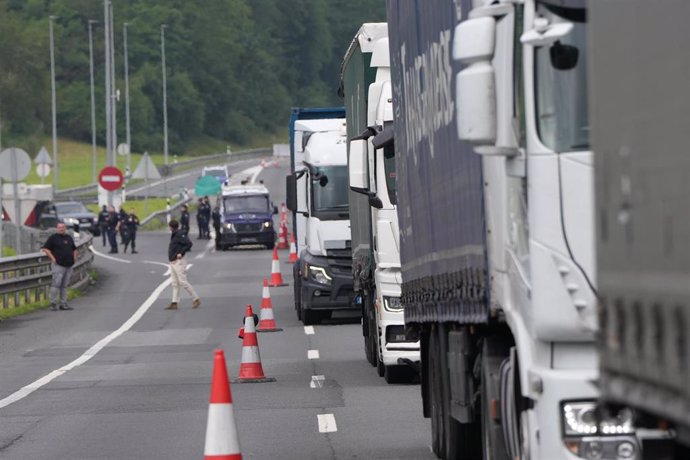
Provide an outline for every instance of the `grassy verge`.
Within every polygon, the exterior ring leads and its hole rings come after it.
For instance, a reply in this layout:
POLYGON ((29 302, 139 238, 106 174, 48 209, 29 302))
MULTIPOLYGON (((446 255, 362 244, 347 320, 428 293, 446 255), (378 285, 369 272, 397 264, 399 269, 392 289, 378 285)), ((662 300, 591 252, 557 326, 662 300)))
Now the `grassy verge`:
POLYGON ((16 252, 14 248, 3 246, 2 248, 2 252, 1 256, 4 257, 11 257, 16 255, 16 252))
MULTIPOLYGON (((48 308, 50 305, 50 301, 47 299, 37 302, 26 303, 16 307, 11 307, 4 309, 0 309, 0 321, 24 315, 39 310, 48 308)), ((86 287, 80 290, 71 288, 69 288, 67 292, 68 296, 68 300, 72 300, 80 295, 86 287)), ((97 273, 94 268, 90 273, 93 279, 97 279, 97 273)))
MULTIPOLYGON (((143 200, 129 200, 124 204, 126 212, 130 212, 131 209, 134 209, 135 214, 142 220, 150 214, 155 213, 153 212, 164 210, 166 207, 166 202, 165 198, 150 198, 147 203, 143 200)), ((96 204, 91 204, 86 206, 92 211, 97 214, 101 211, 96 204)))

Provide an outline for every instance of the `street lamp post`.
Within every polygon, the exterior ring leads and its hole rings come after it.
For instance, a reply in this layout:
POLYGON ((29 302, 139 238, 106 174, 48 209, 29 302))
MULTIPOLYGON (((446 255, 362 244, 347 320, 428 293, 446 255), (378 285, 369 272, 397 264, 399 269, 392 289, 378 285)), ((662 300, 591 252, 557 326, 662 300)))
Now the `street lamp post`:
POLYGON ((162 72, 163 105, 164 134, 164 162, 167 167, 168 164, 168 136, 167 103, 167 83, 166 70, 165 47, 165 30, 167 25, 161 23, 161 50, 162 72))
POLYGON ((94 78, 93 41, 93 24, 98 22, 94 20, 88 20, 89 42, 90 68, 90 85, 91 107, 92 142, 92 183, 96 183, 97 179, 97 158, 96 135, 95 101, 94 78))
POLYGON ((131 175, 131 142, 130 119, 130 110, 129 87, 128 55, 128 50, 127 46, 128 42, 127 37, 127 28, 129 24, 126 21, 123 25, 124 51, 124 61, 125 83, 125 100, 126 122, 126 143, 128 147, 127 158, 127 170, 131 175))
POLYGON ((166 72, 165 49, 165 30, 167 26, 166 24, 161 24, 161 50, 162 72, 163 100, 164 142, 163 149, 164 147, 164 162, 166 170, 164 177, 164 194, 168 200, 167 182, 168 152, 168 128, 167 105, 167 81, 166 72))
MULTIPOLYGON (((112 99, 110 61, 110 37, 109 0, 104 0, 104 34, 105 44, 104 48, 105 52, 105 99, 106 111, 105 115, 106 127, 106 165, 112 166, 114 162, 111 129, 112 131, 111 105, 112 99)), ((109 195, 108 204, 111 204, 110 192, 109 195)))
MULTIPOLYGON (((114 150, 118 148, 117 137, 117 103, 119 99, 116 80, 115 63, 115 54, 114 37, 115 35, 113 1, 109 1, 110 37, 110 53, 111 63, 110 68, 111 72, 112 92, 112 104, 111 108, 112 124, 112 141, 114 150)), ((113 154, 113 165, 116 165, 115 154, 113 154)))
POLYGON ((52 112, 52 133, 54 178, 53 179, 53 193, 57 193, 58 189, 58 153, 57 138, 56 115, 56 94, 55 71, 54 42, 54 37, 53 24, 57 16, 50 15, 49 18, 50 52, 51 70, 51 90, 52 112))

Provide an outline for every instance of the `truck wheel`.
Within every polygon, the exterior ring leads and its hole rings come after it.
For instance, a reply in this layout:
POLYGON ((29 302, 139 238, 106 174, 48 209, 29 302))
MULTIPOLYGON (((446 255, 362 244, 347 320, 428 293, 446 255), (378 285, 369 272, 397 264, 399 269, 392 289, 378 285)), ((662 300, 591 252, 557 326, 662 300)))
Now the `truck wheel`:
POLYGON ((438 332, 439 336, 438 350, 439 348, 440 380, 443 409, 442 411, 445 442, 445 459, 452 460, 481 459, 481 426, 477 421, 470 423, 461 423, 451 416, 451 402, 450 376, 448 358, 449 353, 448 338, 448 332, 443 324, 438 332))
POLYGON ((500 402, 500 394, 501 364, 509 354, 509 346, 499 338, 493 337, 487 337, 483 343, 481 359, 481 384, 480 388, 481 402, 482 436, 483 458, 487 459, 506 460, 510 459, 505 445, 503 427, 490 417, 490 402, 495 400, 500 402))
POLYGON ((302 307, 301 310, 301 318, 304 325, 313 325, 318 323, 319 318, 319 313, 309 309, 302 307))
POLYGON ((300 277, 297 272, 297 267, 293 267, 293 274, 294 284, 293 288, 295 309, 298 320, 301 320, 301 284, 300 277))
POLYGON ((438 354, 440 351, 438 345, 437 331, 433 327, 430 333, 429 340, 428 355, 424 357, 428 360, 427 387, 429 390, 429 402, 432 437, 432 450, 438 458, 445 458, 445 442, 443 417, 442 410, 443 406, 442 401, 442 397, 441 380, 438 361, 438 354))

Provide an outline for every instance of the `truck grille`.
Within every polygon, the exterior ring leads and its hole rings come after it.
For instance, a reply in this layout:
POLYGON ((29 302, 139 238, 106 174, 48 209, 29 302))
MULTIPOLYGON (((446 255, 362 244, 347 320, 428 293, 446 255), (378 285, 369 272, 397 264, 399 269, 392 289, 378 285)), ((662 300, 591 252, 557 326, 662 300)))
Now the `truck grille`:
POLYGON ((352 271, 352 252, 351 248, 347 248, 343 249, 327 249, 326 253, 329 265, 334 273, 343 274, 350 274, 352 271))
POLYGON ((262 225, 262 223, 238 223, 240 224, 235 224, 236 231, 239 233, 250 233, 257 232, 261 231, 262 225))

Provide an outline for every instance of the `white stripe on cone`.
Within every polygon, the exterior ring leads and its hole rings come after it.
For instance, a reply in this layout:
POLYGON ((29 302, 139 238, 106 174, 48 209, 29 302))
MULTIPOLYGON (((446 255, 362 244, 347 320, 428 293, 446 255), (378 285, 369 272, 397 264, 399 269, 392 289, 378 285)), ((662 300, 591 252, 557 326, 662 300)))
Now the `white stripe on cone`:
MULTIPOLYGON (((258 347, 254 346, 248 346, 242 348, 242 354, 241 363, 261 363, 261 361, 258 347)), ((245 334, 247 333, 245 329, 245 334)))
POLYGON ((272 273, 280 273, 280 269, 279 260, 273 260, 272 263, 272 273))
POLYGON ((271 320, 275 319, 272 308, 262 308, 261 310, 260 321, 265 320, 271 320))
POLYGON ((270 297, 270 293, 269 288, 268 286, 264 286, 263 289, 262 298, 265 299, 269 298, 270 297))
POLYGON ((204 452, 205 456, 216 456, 237 455, 241 453, 233 411, 232 404, 228 404, 210 403, 209 408, 204 452))

